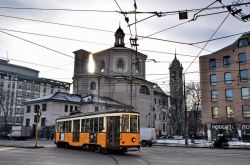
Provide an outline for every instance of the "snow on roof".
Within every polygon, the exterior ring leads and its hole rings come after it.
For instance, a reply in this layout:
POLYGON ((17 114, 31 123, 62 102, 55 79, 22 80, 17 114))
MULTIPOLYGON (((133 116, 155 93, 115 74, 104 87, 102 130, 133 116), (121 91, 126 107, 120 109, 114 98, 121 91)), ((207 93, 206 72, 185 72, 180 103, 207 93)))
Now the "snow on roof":
POLYGON ((81 101, 81 97, 82 96, 73 94, 58 92, 56 92, 56 93, 48 95, 35 99, 25 102, 27 103, 34 102, 38 102, 52 100, 63 101, 67 101, 71 102, 80 103, 81 101))
POLYGON ((66 101, 75 102, 79 102, 77 103, 81 102, 81 96, 72 94, 64 93, 58 93, 52 97, 53 99, 66 101))
POLYGON ((105 104, 110 105, 125 106, 129 106, 122 103, 112 99, 112 98, 100 96, 97 96, 92 94, 87 96, 86 96, 82 98, 82 101, 85 103, 93 103, 91 102, 105 104))

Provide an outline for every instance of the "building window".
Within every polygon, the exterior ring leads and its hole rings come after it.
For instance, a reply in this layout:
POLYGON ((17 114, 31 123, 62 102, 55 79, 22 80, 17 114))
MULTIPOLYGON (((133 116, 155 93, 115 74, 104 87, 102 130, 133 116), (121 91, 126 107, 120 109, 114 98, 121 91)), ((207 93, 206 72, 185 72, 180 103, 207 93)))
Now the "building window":
POLYGON ((26 113, 30 113, 31 111, 31 106, 27 106, 27 110, 26 113))
POLYGON ((148 87, 144 85, 143 84, 140 88, 140 92, 141 94, 150 95, 150 93, 148 87))
POLYGON ((140 62, 137 61, 135 64, 136 72, 138 74, 142 73, 141 72, 141 69, 140 62))
POLYGON ((64 112, 68 112, 68 105, 65 105, 65 107, 64 112))
POLYGON ((210 59, 209 63, 210 69, 216 69, 216 59, 212 58, 214 59, 210 59))
POLYGON ((42 104, 42 111, 46 111, 47 109, 47 104, 42 104))
POLYGON ((96 113, 99 109, 99 107, 97 106, 95 106, 95 111, 96 113))
POLYGON ((78 111, 78 106, 75 106, 75 111, 78 111))
POLYGON ((248 81, 248 70, 240 70, 240 81, 248 81))
POLYGON ((73 112, 73 106, 71 104, 70 108, 70 112, 73 112))
POLYGON ((216 74, 212 74, 211 76, 210 74, 210 84, 213 85, 217 85, 217 78, 216 74))
POLYGON ((243 88, 241 88, 241 98, 245 100, 245 99, 249 99, 249 89, 245 87, 243 88))
POLYGON ((230 72, 226 72, 224 75, 224 80, 226 84, 228 84, 232 83, 233 79, 232 78, 232 73, 230 72))
POLYGON ((226 109, 227 118, 233 118, 234 116, 233 108, 231 106, 227 106, 226 109))
POLYGON ((90 86, 90 90, 96 90, 96 82, 91 82, 90 86))
POLYGON ((218 101, 218 91, 211 91, 211 98, 213 102, 216 101, 218 101))
POLYGON ((217 119, 219 116, 219 111, 218 107, 212 107, 212 118, 217 119))
POLYGON ((125 67, 125 66, 124 62, 122 58, 119 58, 117 62, 117 68, 118 72, 123 72, 125 67))
POLYGON ((247 57, 246 52, 242 52, 244 53, 240 53, 238 56, 238 59, 240 64, 246 64, 247 62, 247 57))
POLYGON ((246 46, 249 44, 247 38, 243 39, 240 39, 238 45, 239 47, 246 46))
POLYGON ((30 126, 30 120, 31 119, 27 118, 25 124, 25 126, 30 126))
POLYGON ((51 90, 51 94, 55 93, 54 92, 54 88, 52 86, 51 90))
POLYGON ((229 67, 231 64, 230 56, 224 56, 223 59, 223 66, 225 67, 229 67))
POLYGON ((45 118, 41 118, 41 127, 47 126, 46 125, 46 118, 44 117, 45 118))
POLYGON ((226 89, 225 94, 226 92, 226 100, 233 100, 233 89, 226 89))
POLYGON ((100 69, 101 72, 104 72, 105 70, 105 61, 103 60, 101 60, 100 69))
POLYGON ((242 111, 243 117, 250 117, 250 106, 248 105, 243 105, 242 107, 242 111))

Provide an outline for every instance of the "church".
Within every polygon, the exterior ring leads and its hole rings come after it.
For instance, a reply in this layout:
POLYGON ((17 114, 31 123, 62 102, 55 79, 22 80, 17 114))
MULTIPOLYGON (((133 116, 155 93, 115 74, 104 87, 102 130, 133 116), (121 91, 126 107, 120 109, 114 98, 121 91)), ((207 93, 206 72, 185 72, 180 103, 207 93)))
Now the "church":
MULTIPOLYGON (((167 113, 169 106, 169 96, 156 84, 146 80, 146 67, 145 62, 147 59, 147 55, 126 47, 124 42, 125 34, 120 26, 115 33, 115 38, 114 47, 94 53, 81 49, 74 52, 75 56, 73 83, 73 93, 85 96, 91 94, 101 97, 107 97, 115 100, 132 107, 134 111, 140 112, 140 119, 141 127, 156 128, 157 134, 159 136, 167 134, 167 113), (91 57, 95 65, 95 70, 89 73, 88 66, 91 59, 91 57)), ((95 106, 94 111, 101 111, 101 109, 96 103, 95 106)))

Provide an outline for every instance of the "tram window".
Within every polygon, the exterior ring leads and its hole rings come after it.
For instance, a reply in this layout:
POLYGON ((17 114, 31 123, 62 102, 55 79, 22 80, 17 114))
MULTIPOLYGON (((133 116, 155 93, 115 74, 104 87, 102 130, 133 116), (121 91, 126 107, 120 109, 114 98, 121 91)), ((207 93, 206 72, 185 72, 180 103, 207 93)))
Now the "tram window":
POLYGON ((63 132, 63 122, 57 122, 57 132, 63 132))
POLYGON ((73 131, 75 132, 76 131, 80 131, 80 120, 74 120, 73 123, 73 131))
POLYGON ((104 128, 103 125, 103 117, 100 117, 99 120, 99 130, 101 133, 104 128))
POLYGON ((121 130, 122 128, 121 132, 129 132, 129 115, 124 115, 126 114, 122 115, 122 124, 121 125, 122 127, 121 130))
POLYGON ((64 121, 63 124, 63 131, 66 132, 71 132, 71 123, 73 122, 69 121, 64 121))
POLYGON ((90 130, 88 131, 93 132, 93 118, 91 118, 90 121, 90 130))
POLYGON ((81 132, 85 132, 85 127, 86 123, 85 125, 85 119, 82 119, 81 128, 81 132))
POLYGON ((98 132, 98 118, 94 118, 94 132, 98 132))
POLYGON ((135 115, 131 115, 130 118, 130 132, 138 132, 138 127, 136 126, 138 126, 137 122, 138 124, 137 120, 137 116, 135 115))
POLYGON ((85 130, 87 133, 90 129, 90 126, 89 119, 86 119, 85 122, 85 130))

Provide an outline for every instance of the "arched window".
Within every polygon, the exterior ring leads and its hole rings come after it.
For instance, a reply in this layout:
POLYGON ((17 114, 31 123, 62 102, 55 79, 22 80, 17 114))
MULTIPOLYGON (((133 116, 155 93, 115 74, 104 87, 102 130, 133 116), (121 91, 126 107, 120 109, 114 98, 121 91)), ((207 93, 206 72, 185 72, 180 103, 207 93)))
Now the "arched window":
POLYGON ((96 82, 91 82, 90 86, 90 90, 96 90, 96 82))
POLYGON ((105 61, 103 60, 101 60, 100 67, 100 71, 103 72, 104 72, 105 68, 105 61))
POLYGON ((123 72, 124 71, 125 63, 124 65, 124 60, 121 58, 119 58, 117 62, 117 68, 118 72, 123 72))
POLYGON ((144 85, 142 85, 140 89, 140 92, 141 94, 150 95, 150 93, 148 87, 144 85))
POLYGON ((138 74, 142 73, 141 72, 141 69, 140 64, 138 61, 135 65, 137 75, 138 74))

